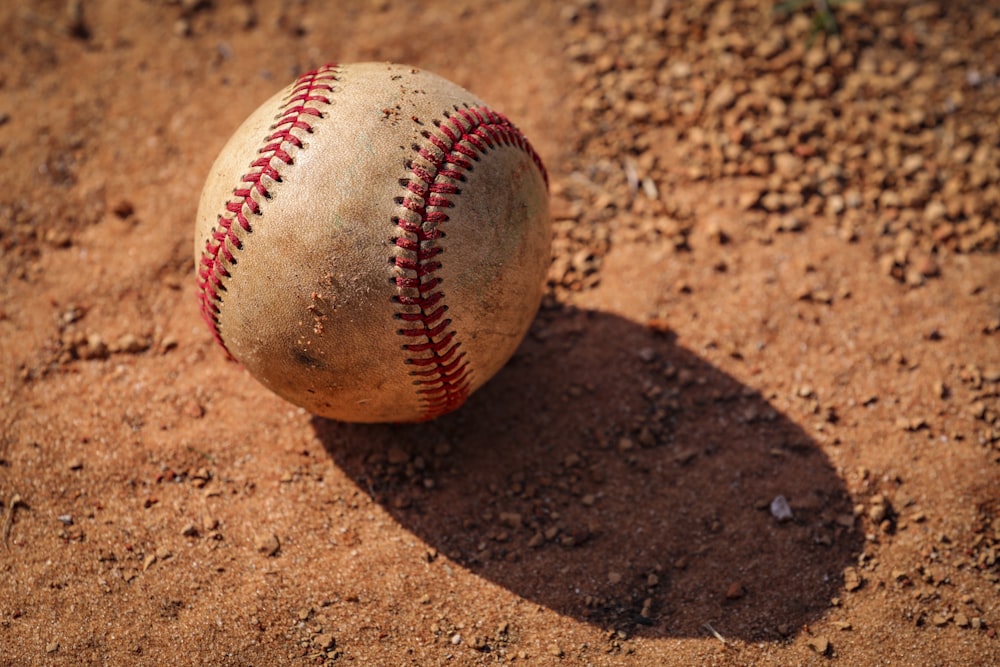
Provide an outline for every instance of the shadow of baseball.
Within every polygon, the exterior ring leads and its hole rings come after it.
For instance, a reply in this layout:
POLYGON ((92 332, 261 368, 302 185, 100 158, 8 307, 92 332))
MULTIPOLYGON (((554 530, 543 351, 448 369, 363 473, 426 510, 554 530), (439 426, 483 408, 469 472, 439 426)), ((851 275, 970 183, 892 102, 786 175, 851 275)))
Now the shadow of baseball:
POLYGON ((725 636, 749 640, 781 640, 825 613, 842 583, 842 573, 861 550, 862 536, 853 526, 852 504, 840 478, 815 442, 756 392, 674 342, 673 337, 609 314, 565 307, 543 312, 513 360, 458 412, 429 424, 392 426, 347 425, 316 418, 313 428, 336 464, 401 524, 427 544, 430 563, 448 559, 532 602, 595 625, 653 636, 705 636, 707 623, 725 636), (780 523, 770 512, 770 502, 780 494, 788 500, 794 517, 780 523))

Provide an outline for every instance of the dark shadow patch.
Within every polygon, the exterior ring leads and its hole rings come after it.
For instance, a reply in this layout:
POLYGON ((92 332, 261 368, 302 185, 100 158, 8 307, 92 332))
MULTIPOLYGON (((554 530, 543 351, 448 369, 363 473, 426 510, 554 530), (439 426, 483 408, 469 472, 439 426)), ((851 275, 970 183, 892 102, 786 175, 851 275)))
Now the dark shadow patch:
POLYGON ((675 343, 671 337, 610 314, 565 308, 542 313, 512 362, 457 413, 422 425, 348 425, 315 418, 314 429, 337 465, 407 529, 429 544, 428 561, 444 556, 526 599, 582 621, 651 636, 704 636, 706 622, 725 636, 751 641, 778 640, 823 616, 841 585, 842 573, 861 549, 862 536, 850 526, 852 503, 843 483, 817 444, 756 392, 675 343), (768 507, 778 494, 787 497, 795 518, 779 524, 768 507))

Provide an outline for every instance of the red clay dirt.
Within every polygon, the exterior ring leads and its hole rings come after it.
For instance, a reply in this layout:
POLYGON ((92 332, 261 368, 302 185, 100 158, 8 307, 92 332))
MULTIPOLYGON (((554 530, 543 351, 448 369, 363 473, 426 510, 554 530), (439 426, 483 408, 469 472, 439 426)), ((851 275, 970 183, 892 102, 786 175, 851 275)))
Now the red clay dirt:
POLYGON ((0 50, 0 273, 0 665, 524 664, 529 665, 984 665, 1000 663, 1000 263, 997 258, 1000 199, 1000 10, 985 3, 829 2, 839 33, 825 34, 821 2, 782 12, 762 1, 423 3, 5 2, 0 50), (455 413, 421 425, 348 425, 313 417, 269 393, 221 351, 199 316, 191 251, 195 207, 209 165, 242 118, 296 76, 324 63, 388 60, 427 68, 468 88, 518 124, 549 168, 556 233, 545 302, 528 337, 505 369, 455 413))

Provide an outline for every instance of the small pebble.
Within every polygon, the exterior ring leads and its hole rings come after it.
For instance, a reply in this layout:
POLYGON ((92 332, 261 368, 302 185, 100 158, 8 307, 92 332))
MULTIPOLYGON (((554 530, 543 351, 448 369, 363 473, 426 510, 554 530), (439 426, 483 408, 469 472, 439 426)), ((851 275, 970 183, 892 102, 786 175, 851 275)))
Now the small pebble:
POLYGON ((125 333, 111 346, 111 351, 115 352, 133 354, 142 352, 149 349, 150 345, 149 341, 138 337, 130 333, 125 333))
POLYGON ((410 459, 409 454, 401 447, 397 445, 393 445, 389 450, 387 456, 388 462, 393 465, 399 465, 407 463, 410 459))
POLYGON ((822 636, 810 638, 807 643, 814 651, 820 655, 826 655, 830 649, 830 642, 826 637, 822 636))
POLYGON ((265 533, 257 536, 255 544, 257 551, 268 557, 274 556, 280 550, 280 543, 277 536, 272 533, 265 533))
POLYGON ((777 495, 771 502, 769 507, 771 515, 779 522, 784 522, 793 519, 793 513, 786 498, 782 495, 777 495))
POLYGON ((643 603, 640 614, 643 618, 651 618, 652 598, 646 598, 643 603))
POLYGON ((851 592, 858 590, 862 586, 863 581, 856 569, 852 567, 845 568, 843 575, 844 577, 844 587, 846 591, 851 592))

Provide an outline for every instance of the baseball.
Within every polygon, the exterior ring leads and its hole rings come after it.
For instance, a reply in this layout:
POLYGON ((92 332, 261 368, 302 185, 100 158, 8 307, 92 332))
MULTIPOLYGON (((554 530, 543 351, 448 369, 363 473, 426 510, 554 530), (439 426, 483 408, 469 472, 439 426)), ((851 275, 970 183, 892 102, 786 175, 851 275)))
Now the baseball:
POLYGON ((234 133, 211 168, 198 207, 194 247, 200 310, 217 343, 264 385, 287 400, 318 415, 349 422, 406 422, 433 419, 457 408, 505 364, 524 337, 539 306, 550 257, 551 232, 546 173, 539 156, 515 125, 464 89, 429 72, 402 65, 365 63, 325 66, 303 75, 258 108, 234 133))

